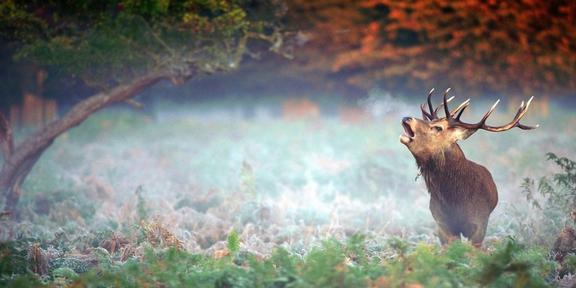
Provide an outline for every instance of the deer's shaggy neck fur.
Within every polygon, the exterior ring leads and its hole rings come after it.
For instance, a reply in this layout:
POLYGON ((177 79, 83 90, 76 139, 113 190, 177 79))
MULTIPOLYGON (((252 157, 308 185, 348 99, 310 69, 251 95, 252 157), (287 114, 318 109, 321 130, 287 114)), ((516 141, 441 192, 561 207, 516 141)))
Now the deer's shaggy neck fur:
POLYGON ((471 162, 467 160, 459 145, 454 143, 437 153, 429 155, 426 157, 415 157, 417 165, 426 183, 429 193, 435 198, 443 202, 449 199, 461 198, 457 194, 459 189, 451 189, 453 185, 458 185, 460 177, 465 176, 462 174, 468 174, 468 168, 471 162))

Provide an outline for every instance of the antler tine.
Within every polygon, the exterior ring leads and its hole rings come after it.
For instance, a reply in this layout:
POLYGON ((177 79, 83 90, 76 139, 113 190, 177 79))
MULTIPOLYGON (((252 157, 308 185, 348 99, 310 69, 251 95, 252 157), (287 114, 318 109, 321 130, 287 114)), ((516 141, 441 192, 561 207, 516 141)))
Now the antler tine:
POLYGON ((448 103, 447 96, 451 88, 448 88, 445 92, 443 96, 443 103, 445 115, 447 119, 449 119, 451 115, 448 107, 448 103))
POLYGON ((429 110, 430 120, 436 119, 437 117, 436 113, 434 111, 431 99, 431 97, 435 89, 433 87, 429 92, 427 97, 427 101, 429 110))
POLYGON ((518 120, 516 126, 517 127, 523 130, 530 130, 538 128, 541 125, 537 124, 533 126, 524 125, 519 122, 523 116, 526 112, 534 97, 535 96, 531 96, 531 97, 526 104, 526 106, 523 106, 524 102, 523 100, 521 107, 517 113, 518 114, 514 117, 517 118, 518 116, 518 120), (520 116, 520 111, 523 107, 524 112, 520 116))
POLYGON ((452 118, 454 118, 454 116, 457 112, 459 114, 455 117, 458 121, 463 112, 468 106, 470 103, 471 99, 467 99, 467 100, 463 102, 455 109, 450 113, 452 118))
POLYGON ((457 121, 460 121, 460 118, 464 111, 468 106, 467 104, 466 106, 465 106, 460 110, 458 114, 455 118, 457 121))
POLYGON ((499 103, 500 101, 500 99, 498 99, 492 106, 489 110, 489 111, 485 113, 485 114, 479 123, 481 123, 483 126, 487 119, 493 112, 499 103))
POLYGON ((523 130, 529 130, 534 129, 539 127, 539 125, 531 126, 524 125, 520 123, 521 118, 527 113, 528 108, 533 100, 534 96, 530 96, 532 97, 527 101, 525 106, 524 107, 524 102, 523 100, 513 120, 508 124, 503 126, 495 127, 490 127, 490 126, 485 130, 497 132, 504 131, 505 131, 512 128, 517 127, 523 130))
POLYGON ((514 119, 521 113, 525 106, 525 103, 526 102, 522 101, 520 106, 516 114, 515 113, 514 119))
MULTIPOLYGON (((438 114, 438 110, 445 105, 443 104, 445 103, 441 103, 438 107, 436 107, 434 111, 436 114, 436 115, 438 114)), ((453 96, 449 98, 448 97, 447 102, 453 101, 451 100, 455 99, 455 96, 453 96)))
POLYGON ((530 126, 524 125, 520 123, 517 123, 516 127, 517 127, 523 130, 532 130, 540 127, 540 125, 539 124, 533 125, 535 126, 530 126))
MULTIPOLYGON (((535 129, 539 127, 539 123, 534 126, 530 126, 524 125, 520 123, 518 120, 516 127, 517 127, 523 130, 530 130, 535 129)), ((527 110, 527 107, 523 106, 525 105, 524 101, 522 101, 521 105, 514 118, 515 119, 519 116, 522 111, 523 110, 527 110)), ((531 101, 533 97, 534 96, 532 96, 529 101, 531 101)))
POLYGON ((423 104, 420 106, 422 113, 424 121, 425 120, 432 120, 432 115, 431 115, 427 112, 425 110, 425 104, 423 104))

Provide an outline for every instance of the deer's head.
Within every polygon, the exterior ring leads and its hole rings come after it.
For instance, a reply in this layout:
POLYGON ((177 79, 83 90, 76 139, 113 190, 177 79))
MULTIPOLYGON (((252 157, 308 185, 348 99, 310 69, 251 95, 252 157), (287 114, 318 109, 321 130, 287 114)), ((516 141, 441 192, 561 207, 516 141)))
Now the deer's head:
POLYGON ((513 120, 508 124, 501 126, 490 126, 485 123, 498 104, 499 100, 495 103, 479 122, 474 124, 461 122, 460 118, 463 112, 470 105, 470 99, 465 101, 451 112, 447 104, 455 97, 448 98, 449 88, 444 94, 443 103, 433 109, 431 98, 434 90, 433 88, 428 95, 427 101, 428 107, 428 111, 426 111, 425 104, 421 104, 422 115, 422 119, 410 117, 404 117, 401 122, 405 132, 400 137, 400 142, 407 146, 407 147, 416 158, 425 159, 433 157, 444 152, 448 148, 453 146, 457 141, 466 139, 480 129, 493 132, 502 132, 517 127, 525 130, 537 128, 539 126, 528 126, 520 124, 520 120, 525 114, 533 98, 532 96, 526 103, 522 102, 513 120), (440 119, 437 112, 443 106, 445 117, 440 119))

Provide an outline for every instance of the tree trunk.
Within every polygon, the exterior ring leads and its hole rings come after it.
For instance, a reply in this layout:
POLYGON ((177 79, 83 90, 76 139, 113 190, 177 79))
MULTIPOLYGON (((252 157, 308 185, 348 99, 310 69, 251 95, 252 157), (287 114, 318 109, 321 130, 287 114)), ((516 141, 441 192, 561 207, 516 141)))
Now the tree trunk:
POLYGON ((0 172, 0 191, 5 199, 4 208, 7 213, 13 212, 18 202, 21 192, 21 185, 26 177, 45 150, 51 145, 55 138, 72 128, 80 124, 92 114, 99 110, 112 104, 128 100, 146 88, 147 88, 166 77, 160 73, 151 73, 136 79, 127 85, 121 85, 106 91, 93 95, 77 104, 67 113, 61 118, 50 123, 15 147, 14 147, 11 129, 9 125, 5 119, 0 119, 0 143, 2 148, 4 163, 0 172))

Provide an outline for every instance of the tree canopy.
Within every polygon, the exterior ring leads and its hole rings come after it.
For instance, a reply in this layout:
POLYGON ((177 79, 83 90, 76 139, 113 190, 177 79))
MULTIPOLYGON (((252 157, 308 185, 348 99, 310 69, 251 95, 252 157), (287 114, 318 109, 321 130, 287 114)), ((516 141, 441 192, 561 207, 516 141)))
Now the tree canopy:
POLYGON ((270 49, 279 49, 282 40, 276 20, 284 11, 280 1, 220 0, 89 0, 82 1, 70 0, 28 1, 8 0, 0 4, 0 35, 6 40, 18 43, 16 57, 51 67, 54 71, 81 78, 89 84, 105 87, 116 85, 143 74, 153 72, 163 73, 174 81, 179 82, 197 74, 231 70, 237 68, 244 55, 249 52, 247 41, 250 37, 274 43, 270 49))
POLYGON ((565 0, 549 1, 526 0, 522 1, 483 1, 413 0, 409 1, 375 0, 347 1, 341 0, 311 1, 295 0, 290 3, 293 10, 291 14, 306 32, 307 45, 299 51, 301 56, 296 67, 314 74, 322 73, 329 77, 356 86, 368 88, 379 82, 387 90, 412 88, 418 91, 426 91, 432 87, 463 87, 459 91, 474 90, 478 92, 492 91, 543 94, 574 92, 576 86, 576 5, 574 1, 565 0))

